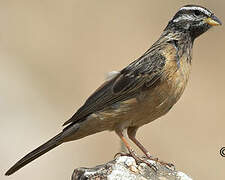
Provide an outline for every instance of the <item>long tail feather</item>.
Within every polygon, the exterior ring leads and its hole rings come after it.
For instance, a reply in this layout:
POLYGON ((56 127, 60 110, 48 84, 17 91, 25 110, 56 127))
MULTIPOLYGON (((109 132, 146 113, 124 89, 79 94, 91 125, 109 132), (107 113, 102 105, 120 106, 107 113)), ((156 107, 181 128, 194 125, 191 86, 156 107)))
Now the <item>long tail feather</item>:
POLYGON ((9 170, 4 174, 8 176, 12 174, 32 161, 44 154, 52 149, 56 147, 62 143, 62 136, 63 132, 60 133, 48 141, 31 152, 25 156, 9 169, 9 170))

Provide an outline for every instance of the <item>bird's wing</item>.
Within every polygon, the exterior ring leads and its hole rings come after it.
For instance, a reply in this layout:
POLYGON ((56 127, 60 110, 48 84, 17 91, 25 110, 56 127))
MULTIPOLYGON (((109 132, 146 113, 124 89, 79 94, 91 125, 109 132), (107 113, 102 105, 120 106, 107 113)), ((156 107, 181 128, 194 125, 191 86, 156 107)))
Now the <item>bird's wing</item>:
POLYGON ((124 69, 115 77, 111 80, 107 81, 101 86, 90 96, 82 107, 67 121, 62 125, 66 125, 70 123, 73 123, 84 120, 87 116, 95 112, 99 111, 112 105, 118 102, 124 101, 129 99, 133 97, 140 92, 143 87, 149 87, 160 78, 163 68, 165 64, 165 57, 158 53, 154 53, 152 54, 147 51, 144 55, 129 65, 124 69))

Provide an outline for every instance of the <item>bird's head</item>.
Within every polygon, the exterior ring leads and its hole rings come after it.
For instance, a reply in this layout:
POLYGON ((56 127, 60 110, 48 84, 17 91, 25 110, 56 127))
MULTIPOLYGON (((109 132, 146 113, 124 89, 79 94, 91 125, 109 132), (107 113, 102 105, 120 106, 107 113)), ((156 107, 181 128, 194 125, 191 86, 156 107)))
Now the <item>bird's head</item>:
POLYGON ((179 10, 172 19, 167 26, 166 29, 171 29, 190 33, 191 36, 193 40, 200 35, 205 32, 213 26, 215 26, 222 25, 221 21, 213 14, 213 12, 201 6, 195 5, 186 5, 179 9, 179 10))

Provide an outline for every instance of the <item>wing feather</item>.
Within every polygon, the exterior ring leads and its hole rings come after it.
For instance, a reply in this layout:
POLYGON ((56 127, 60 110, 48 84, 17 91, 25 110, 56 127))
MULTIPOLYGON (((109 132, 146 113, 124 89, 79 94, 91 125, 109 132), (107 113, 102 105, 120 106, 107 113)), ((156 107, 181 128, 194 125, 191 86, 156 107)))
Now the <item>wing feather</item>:
POLYGON ((118 102, 124 101, 134 97, 138 94, 143 87, 149 87, 157 81, 161 76, 163 68, 165 64, 165 57, 158 53, 152 53, 147 51, 142 57, 133 62, 120 72, 117 76, 110 80, 106 82, 101 86, 89 97, 81 108, 67 121, 62 125, 68 125, 66 124, 78 122, 84 120, 88 116, 93 113, 99 111, 112 105, 118 102))

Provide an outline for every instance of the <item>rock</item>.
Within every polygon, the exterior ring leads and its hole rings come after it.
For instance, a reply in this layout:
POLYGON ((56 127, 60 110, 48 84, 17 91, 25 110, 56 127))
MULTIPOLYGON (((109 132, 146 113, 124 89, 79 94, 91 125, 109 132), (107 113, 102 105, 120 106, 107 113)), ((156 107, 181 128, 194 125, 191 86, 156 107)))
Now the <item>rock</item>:
POLYGON ((148 160, 149 163, 151 163, 152 167, 149 167, 147 164, 143 163, 137 164, 135 160, 131 157, 127 156, 121 156, 114 159, 114 160, 102 165, 99 165, 93 168, 79 168, 75 169, 72 176, 72 180, 100 180, 104 179, 111 180, 193 180, 185 174, 174 169, 176 168, 171 168, 154 161, 148 160))

